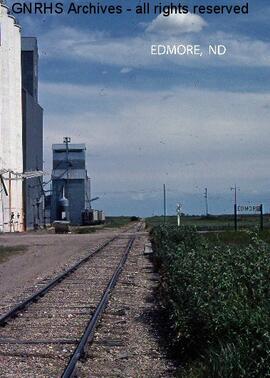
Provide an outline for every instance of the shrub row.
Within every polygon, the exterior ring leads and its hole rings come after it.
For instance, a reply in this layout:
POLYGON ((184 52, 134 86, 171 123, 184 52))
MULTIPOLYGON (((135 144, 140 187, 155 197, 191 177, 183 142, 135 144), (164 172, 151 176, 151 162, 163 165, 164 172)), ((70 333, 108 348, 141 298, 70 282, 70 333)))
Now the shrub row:
POLYGON ((251 243, 246 246, 227 246, 223 244, 209 242, 197 233, 195 228, 189 227, 180 228, 160 226, 153 229, 152 233, 155 255, 155 261, 162 275, 160 297, 167 314, 169 333, 169 338, 182 361, 187 361, 186 376, 199 377, 261 377, 270 377, 270 292, 269 288, 270 268, 270 254, 269 245, 259 240, 255 234, 250 237, 251 243))

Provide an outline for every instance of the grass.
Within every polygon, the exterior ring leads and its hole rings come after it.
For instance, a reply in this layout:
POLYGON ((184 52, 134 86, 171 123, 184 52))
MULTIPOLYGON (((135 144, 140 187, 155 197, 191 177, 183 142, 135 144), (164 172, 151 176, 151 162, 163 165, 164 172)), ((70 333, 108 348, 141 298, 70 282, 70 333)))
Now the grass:
POLYGON ((95 227, 91 226, 80 226, 82 227, 77 227, 73 229, 73 233, 78 234, 84 234, 95 233, 97 229, 95 227))
MULTIPOLYGON (((270 239, 269 216, 265 215, 265 229, 262 231, 259 230, 259 218, 253 215, 239 217, 239 229, 236 233, 234 230, 234 220, 232 215, 221 215, 219 216, 211 216, 207 217, 203 216, 182 216, 181 220, 183 226, 195 226, 198 231, 207 231, 201 235, 209 242, 213 244, 234 245, 249 245, 252 241, 252 235, 250 231, 255 231, 258 238, 270 244, 270 239)), ((147 218, 146 221, 148 228, 153 228, 164 224, 164 218, 156 216, 156 217, 147 218)), ((166 226, 176 226, 176 216, 168 216, 166 220, 166 226)))
POLYGON ((6 246, 0 245, 0 263, 2 263, 6 261, 14 255, 19 254, 27 250, 27 246, 22 245, 14 246, 6 246))
POLYGON ((106 217, 105 225, 103 225, 107 228, 115 228, 122 227, 126 225, 132 221, 135 221, 135 217, 137 219, 136 217, 123 216, 120 216, 116 217, 106 217))
MULTIPOLYGON (((210 230, 234 230, 234 215, 216 215, 218 216, 211 215, 207 217, 205 216, 195 216, 183 215, 181 218, 181 224, 184 226, 196 226, 198 230, 210 230)), ((238 225, 239 229, 251 228, 252 229, 258 228, 260 220, 259 215, 238 215, 238 225)), ((164 219, 162 216, 148 217, 146 221, 149 227, 153 227, 161 225, 164 223, 164 219)), ((176 216, 166 216, 166 224, 170 226, 174 226, 177 222, 176 216)), ((264 225, 266 229, 270 227, 270 219, 269 214, 264 214, 264 225)))
MULTIPOLYGON (((246 246, 252 243, 253 237, 253 233, 248 230, 243 230, 241 231, 227 231, 207 232, 202 234, 202 237, 212 244, 217 245, 223 244, 224 245, 233 245, 246 246)), ((268 243, 270 243, 270 230, 266 229, 268 230, 258 231, 256 235, 259 239, 268 243)))
POLYGON ((140 220, 139 219, 139 218, 132 216, 131 217, 127 216, 114 216, 116 217, 110 216, 112 217, 106 217, 106 220, 104 224, 89 226, 82 226, 73 228, 72 231, 73 232, 77 234, 86 234, 93 233, 99 230, 106 228, 119 228, 125 226, 131 222, 140 220))

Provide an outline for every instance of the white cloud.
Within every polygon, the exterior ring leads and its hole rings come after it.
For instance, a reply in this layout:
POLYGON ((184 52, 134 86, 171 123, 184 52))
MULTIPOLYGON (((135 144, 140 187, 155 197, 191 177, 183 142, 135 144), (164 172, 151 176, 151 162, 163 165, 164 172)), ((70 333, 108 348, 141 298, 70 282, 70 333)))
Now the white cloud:
POLYGON ((160 43, 165 44, 179 44, 179 39, 175 36, 158 37, 153 33, 145 33, 135 37, 115 38, 108 35, 102 32, 92 31, 85 31, 70 27, 60 27, 53 29, 46 33, 39 39, 40 53, 41 57, 53 59, 71 59, 77 62, 84 62, 104 64, 116 66, 120 69, 148 68, 155 69, 170 70, 170 64, 182 66, 195 67, 208 67, 217 66, 221 67, 226 66, 231 67, 235 66, 260 67, 270 67, 270 43, 254 39, 241 35, 234 35, 222 32, 218 32, 211 34, 208 33, 186 34, 181 37, 181 44, 200 44, 202 49, 205 53, 202 57, 190 56, 151 56, 150 51, 152 44, 160 43), (219 58, 207 54, 209 44, 224 44, 227 48, 227 54, 219 58), (54 43, 50 43, 53 39, 54 43))
POLYGON ((131 72, 132 72, 132 68, 127 67, 123 67, 120 71, 121 74, 127 74, 131 72))
MULTIPOLYGON (((240 183, 241 189, 252 191, 255 184, 257 191, 268 190, 269 182, 264 170, 269 164, 269 115, 270 93, 234 93, 218 91, 189 89, 177 87, 169 90, 138 90, 102 85, 76 85, 65 83, 44 83, 40 84, 40 102, 45 110, 45 169, 49 172, 51 168, 51 144, 62 141, 63 135, 70 135, 74 143, 84 141, 87 145, 89 174, 93 179, 95 191, 112 190, 121 191, 145 189, 144 194, 132 195, 139 201, 154 186, 160 188, 165 181, 169 188, 175 187, 187 192, 194 192, 195 186, 210 185, 212 191, 226 190, 235 182, 240 183)), ((101 70, 104 75, 110 71, 105 65, 115 66, 123 75, 137 68, 169 70, 171 66, 206 67, 215 66, 270 67, 270 43, 242 35, 217 32, 211 34, 198 20, 192 24, 191 19, 162 18, 158 17, 149 25, 144 25, 143 31, 136 36, 115 37, 99 31, 57 25, 39 37, 40 55, 57 64, 59 59, 77 64, 84 63, 102 63, 101 70), (201 58, 168 56, 155 58, 150 55, 151 43, 180 43, 198 43, 204 48, 210 43, 222 43, 228 46, 228 55, 219 59, 207 56, 201 58)), ((119 194, 115 203, 121 203, 122 198, 119 194)))
POLYGON ((49 84, 41 83, 41 102, 46 109, 45 116, 45 147, 46 171, 50 169, 51 144, 61 141, 64 135, 70 135, 74 143, 87 143, 89 173, 94 179, 96 189, 101 191, 105 187, 111 190, 122 190, 143 188, 148 189, 154 186, 161 186, 165 179, 170 187, 178 187, 181 182, 181 190, 192 192, 195 186, 206 182, 216 191, 229 187, 235 182, 241 182, 242 189, 251 190, 256 182, 256 188, 268 188, 269 183, 265 176, 265 167, 269 165, 269 149, 268 145, 269 127, 269 110, 267 106, 270 102, 270 93, 259 94, 253 93, 240 93, 174 88, 170 90, 144 91, 116 88, 105 89, 103 97, 99 95, 101 88, 97 86, 88 86, 65 84, 49 84), (55 103, 59 105, 59 111, 52 110, 55 103), (89 104, 94 105, 89 110, 89 104))
POLYGON ((203 18, 197 15, 189 13, 185 14, 180 14, 172 13, 171 15, 166 17, 161 13, 157 18, 153 20, 147 28, 145 32, 155 33, 172 36, 177 36, 184 33, 199 32, 208 24, 203 20, 203 18))

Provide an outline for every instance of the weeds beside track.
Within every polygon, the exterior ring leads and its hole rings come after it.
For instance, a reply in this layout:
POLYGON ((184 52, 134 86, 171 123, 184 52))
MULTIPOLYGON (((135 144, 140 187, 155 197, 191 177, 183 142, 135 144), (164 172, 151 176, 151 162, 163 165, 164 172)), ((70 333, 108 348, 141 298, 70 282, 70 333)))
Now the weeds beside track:
POLYGON ((256 234, 249 235, 251 242, 247 245, 224 245, 224 243, 213 243, 197 233, 195 228, 189 227, 180 228, 165 226, 160 226, 152 230, 155 253, 155 261, 162 274, 162 282, 160 290, 160 297, 163 305, 171 340, 174 350, 185 364, 181 377, 270 377, 270 305, 269 301, 270 251, 269 245, 258 238, 256 234))

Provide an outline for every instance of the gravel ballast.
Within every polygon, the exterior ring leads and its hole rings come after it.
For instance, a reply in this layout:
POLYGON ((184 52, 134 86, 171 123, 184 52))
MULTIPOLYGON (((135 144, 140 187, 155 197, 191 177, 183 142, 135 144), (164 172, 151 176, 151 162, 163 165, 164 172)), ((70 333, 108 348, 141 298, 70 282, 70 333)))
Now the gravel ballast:
MULTIPOLYGON (((25 377, 60 377, 83 332, 88 321, 102 295, 104 289, 115 268, 132 233, 125 233, 106 247, 50 291, 36 303, 32 304, 17 317, 0 330, 0 376, 8 378, 16 376, 25 377)), ((78 377, 122 377, 175 377, 175 366, 166 356, 165 350, 161 345, 153 314, 158 310, 155 298, 155 289, 159 282, 159 276, 154 272, 152 263, 148 255, 149 249, 144 247, 149 244, 148 233, 144 231, 136 231, 136 238, 124 268, 110 298, 108 305, 101 319, 92 344, 88 347, 86 357, 78 366, 78 377)), ((16 301, 23 299, 34 292, 56 275, 87 255, 120 232, 116 230, 84 235, 51 235, 37 234, 4 236, 7 245, 27 245, 28 249, 22 254, 13 256, 6 262, 0 265, 1 280, 6 277, 6 292, 1 288, 3 294, 1 306, 3 312, 14 305, 16 301), (8 277, 11 272, 17 268, 17 275, 8 277)))

